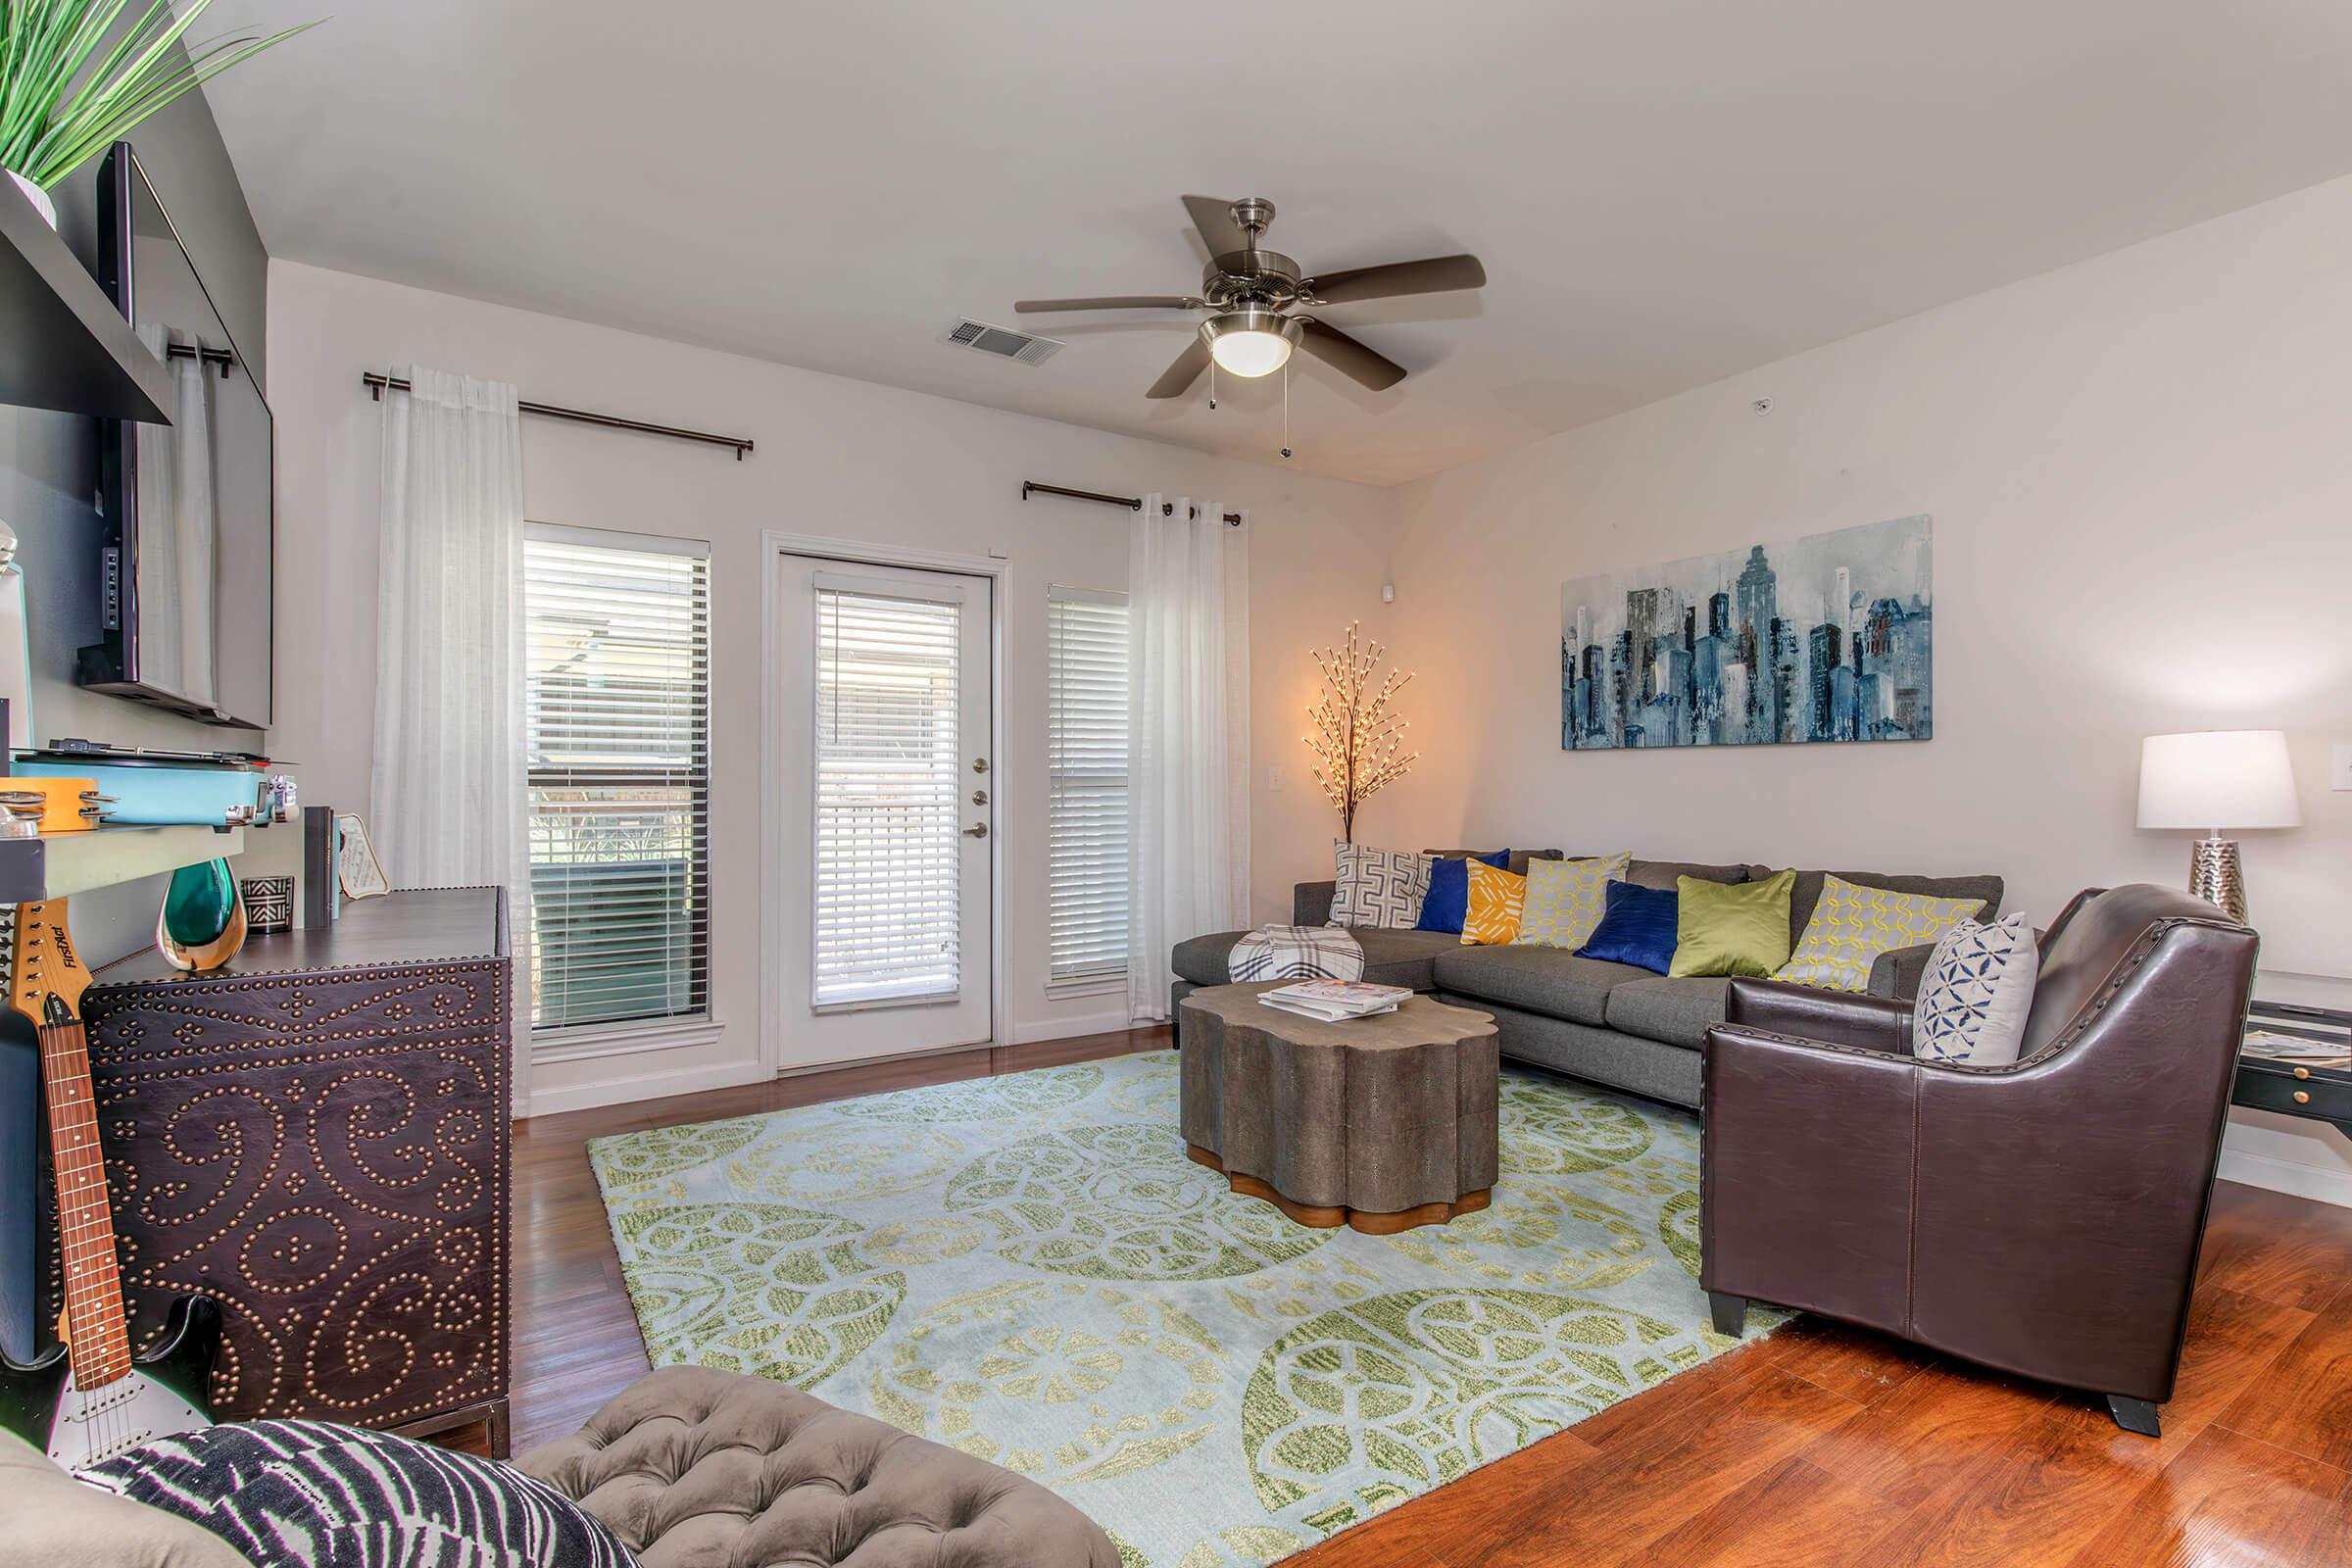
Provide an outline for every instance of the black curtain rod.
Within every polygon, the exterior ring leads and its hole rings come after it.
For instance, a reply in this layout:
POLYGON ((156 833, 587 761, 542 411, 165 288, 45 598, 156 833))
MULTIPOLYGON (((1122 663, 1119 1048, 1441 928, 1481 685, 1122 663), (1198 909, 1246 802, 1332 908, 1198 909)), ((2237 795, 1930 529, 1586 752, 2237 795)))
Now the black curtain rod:
MULTIPOLYGON (((1051 495, 1103 504, 1117 505, 1134 511, 1142 510, 1143 502, 1140 497, 1122 497, 1068 488, 1033 481, 1023 481, 1021 498, 1026 501, 1034 493, 1051 495)), ((1225 513, 1222 519, 1230 526, 1241 526, 1245 518, 1239 513, 1225 513)), ((1163 502, 1161 508, 1163 515, 1172 515, 1173 504, 1163 502)), ((1190 516, 1197 518, 1200 514, 1196 506, 1187 509, 1190 516)))
MULTIPOLYGON (((584 411, 518 400, 519 412, 607 427, 732 448, 738 462, 755 449, 754 440, 678 427, 674 427, 584 411)), ((373 372, 363 372, 363 382, 370 389, 371 399, 380 400, 382 390, 412 391, 410 380, 373 372)))

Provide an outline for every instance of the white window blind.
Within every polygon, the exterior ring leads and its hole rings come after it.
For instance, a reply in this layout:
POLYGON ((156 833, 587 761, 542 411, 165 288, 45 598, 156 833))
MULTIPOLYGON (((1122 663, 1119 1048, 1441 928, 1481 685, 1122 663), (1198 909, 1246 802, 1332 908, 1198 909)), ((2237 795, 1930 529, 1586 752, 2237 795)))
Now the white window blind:
POLYGON ((820 576, 817 586, 813 1002, 820 1007, 954 997, 959 989, 958 900, 960 756, 958 701, 960 604, 829 586, 820 576))
POLYGON ((534 1028, 542 1030, 707 1015, 709 1007, 709 866, 710 610, 707 549, 702 545, 534 527, 525 540, 524 591, 534 1028))
POLYGON ((1128 940, 1128 795, 1129 656, 1127 603, 1122 594, 1054 586, 1049 597, 1049 754, 1050 787, 1049 876, 1050 980, 1063 983, 1114 977, 1125 973, 1128 940))

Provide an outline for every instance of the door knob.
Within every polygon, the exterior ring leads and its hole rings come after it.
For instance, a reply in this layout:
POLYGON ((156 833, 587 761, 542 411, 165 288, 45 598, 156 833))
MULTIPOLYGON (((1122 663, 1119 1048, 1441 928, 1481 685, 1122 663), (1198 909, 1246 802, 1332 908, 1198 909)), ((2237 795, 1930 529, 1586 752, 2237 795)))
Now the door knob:
POLYGON ((977 839, 985 839, 990 831, 985 823, 976 823, 962 831, 964 836, 968 836, 977 839))

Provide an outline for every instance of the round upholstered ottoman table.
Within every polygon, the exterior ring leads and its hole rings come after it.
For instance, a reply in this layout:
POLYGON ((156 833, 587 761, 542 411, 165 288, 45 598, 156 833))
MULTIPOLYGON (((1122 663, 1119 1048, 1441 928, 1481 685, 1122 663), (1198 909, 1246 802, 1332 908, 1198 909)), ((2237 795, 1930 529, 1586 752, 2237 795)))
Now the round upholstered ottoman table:
POLYGON ((1257 1000, 1273 983, 1201 988, 1183 998, 1180 1121, 1190 1157, 1224 1174, 1234 1192, 1270 1200, 1299 1224, 1385 1235, 1487 1207, 1498 1166, 1497 1042, 1492 1015, 1414 996, 1392 1013, 1332 1024, 1262 1004, 1257 1000))

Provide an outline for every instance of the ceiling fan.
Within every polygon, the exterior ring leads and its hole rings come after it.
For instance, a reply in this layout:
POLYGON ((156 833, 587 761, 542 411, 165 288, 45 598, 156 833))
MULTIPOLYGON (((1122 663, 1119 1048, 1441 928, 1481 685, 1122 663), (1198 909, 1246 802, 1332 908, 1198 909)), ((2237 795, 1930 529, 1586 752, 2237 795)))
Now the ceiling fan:
POLYGON ((1212 363, 1229 374, 1257 378, 1282 368, 1298 347, 1374 391, 1387 389, 1404 378, 1406 369, 1346 332, 1292 309, 1478 288, 1487 280, 1478 258, 1461 254, 1308 275, 1294 258, 1258 247, 1259 238, 1276 217, 1273 203, 1255 196, 1232 202, 1190 194, 1182 199, 1211 255, 1200 296, 1118 296, 1015 302, 1016 313, 1154 309, 1211 312, 1199 325, 1193 341, 1146 394, 1157 400, 1182 396, 1212 363))

